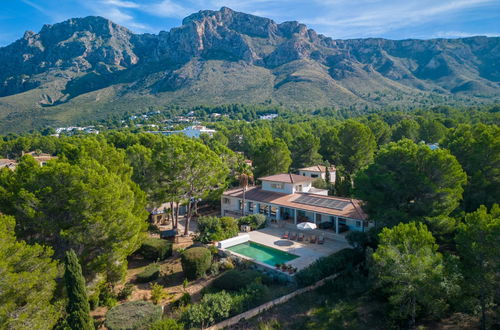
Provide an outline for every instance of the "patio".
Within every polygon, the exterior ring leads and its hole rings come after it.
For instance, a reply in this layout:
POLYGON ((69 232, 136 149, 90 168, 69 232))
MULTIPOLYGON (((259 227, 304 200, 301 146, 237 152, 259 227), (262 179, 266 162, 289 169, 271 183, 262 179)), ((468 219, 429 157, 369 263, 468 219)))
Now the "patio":
MULTIPOLYGON (((283 233, 289 229, 270 227, 241 234, 248 234, 251 241, 277 249, 286 252, 299 256, 299 257, 287 263, 300 270, 308 266, 321 257, 327 256, 345 248, 350 248, 350 245, 343 241, 331 239, 325 237, 324 244, 310 243, 306 241, 295 241, 284 239, 282 237, 283 233)), ((302 231, 306 237, 317 234, 312 231, 302 231)))

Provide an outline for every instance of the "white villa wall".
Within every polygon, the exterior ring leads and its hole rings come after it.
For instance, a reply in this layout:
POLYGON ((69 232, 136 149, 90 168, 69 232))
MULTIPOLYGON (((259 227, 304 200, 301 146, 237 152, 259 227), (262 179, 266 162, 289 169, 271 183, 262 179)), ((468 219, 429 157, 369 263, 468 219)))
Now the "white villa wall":
POLYGON ((238 198, 223 196, 221 198, 221 215, 224 216, 225 216, 225 211, 231 211, 235 212, 239 211, 239 203, 240 199, 238 198), (225 198, 229 200, 229 203, 224 203, 225 198))
POLYGON ((276 182, 272 181, 262 181, 262 188, 263 190, 276 192, 289 194, 293 194, 294 192, 294 185, 289 183, 276 182), (274 188, 271 186, 272 184, 281 185, 279 184, 283 185, 283 189, 274 188))
POLYGON ((320 178, 324 179, 326 178, 326 174, 318 171, 311 171, 299 170, 299 175, 315 178, 322 177, 320 178))
MULTIPOLYGON (((312 175, 316 175, 317 178, 320 177, 324 180, 326 179, 326 173, 324 173, 317 171, 311 171, 299 170, 299 175, 310 177, 315 177, 312 175)), ((330 181, 331 183, 335 183, 336 177, 336 171, 332 171, 334 172, 330 172, 330 181)))
POLYGON ((250 238, 251 237, 247 234, 245 234, 238 236, 234 237, 218 242, 218 248, 224 249, 232 246, 248 242, 250 238))

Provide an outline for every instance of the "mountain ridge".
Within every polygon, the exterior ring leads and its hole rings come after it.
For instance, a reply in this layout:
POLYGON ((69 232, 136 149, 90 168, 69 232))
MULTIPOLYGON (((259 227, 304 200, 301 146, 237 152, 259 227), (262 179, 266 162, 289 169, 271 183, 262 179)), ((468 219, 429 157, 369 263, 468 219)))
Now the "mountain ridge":
POLYGON ((421 106, 446 103, 480 104, 498 101, 500 94, 500 38, 482 36, 452 39, 417 39, 391 40, 379 38, 339 40, 324 36, 296 21, 277 23, 270 19, 242 13, 224 7, 217 11, 202 11, 187 16, 179 27, 153 34, 137 34, 102 17, 73 18, 53 25, 44 25, 38 34, 27 30, 22 38, 0 49, 0 131, 12 131, 14 122, 22 129, 67 123, 90 118, 103 118, 110 114, 123 112, 128 108, 161 108, 168 104, 187 106, 207 104, 272 102, 293 108, 350 107, 421 106), (27 116, 21 126, 19 119, 27 116))

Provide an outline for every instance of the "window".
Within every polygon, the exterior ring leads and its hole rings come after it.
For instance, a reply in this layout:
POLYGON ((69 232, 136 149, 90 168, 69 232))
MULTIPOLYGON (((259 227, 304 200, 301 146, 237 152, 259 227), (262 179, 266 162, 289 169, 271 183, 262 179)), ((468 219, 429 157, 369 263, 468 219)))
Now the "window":
POLYGON ((271 188, 276 189, 283 189, 283 183, 272 183, 270 184, 271 188))
POLYGON ((242 200, 238 200, 238 209, 241 210, 243 209, 243 204, 242 200))
POLYGON ((230 204, 230 199, 228 198, 223 198, 223 204, 230 204))
POLYGON ((361 221, 356 221, 356 227, 361 227, 361 221))
POLYGON ((295 188, 297 192, 302 192, 302 185, 296 185, 295 188))
POLYGON ((273 206, 272 205, 270 209, 271 217, 276 217, 277 211, 277 207, 273 206))
POLYGON ((259 211, 260 214, 266 215, 268 214, 268 210, 269 206, 268 205, 264 205, 260 204, 259 211))
POLYGON ((248 205, 248 211, 252 213, 253 213, 254 207, 253 202, 249 202, 247 203, 248 205))
POLYGON ((311 174, 311 177, 314 178, 318 178, 318 174, 311 174))

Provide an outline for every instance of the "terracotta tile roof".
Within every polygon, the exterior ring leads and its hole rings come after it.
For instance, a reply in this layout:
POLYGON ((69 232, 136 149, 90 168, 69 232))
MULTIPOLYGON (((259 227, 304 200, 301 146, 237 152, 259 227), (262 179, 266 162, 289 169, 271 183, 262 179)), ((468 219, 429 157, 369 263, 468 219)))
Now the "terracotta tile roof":
MULTIPOLYGON (((301 193, 287 194, 262 190, 262 187, 248 187, 245 196, 246 200, 251 201, 261 202, 308 211, 316 212, 324 214, 334 215, 348 218, 364 220, 367 219, 367 214, 361 209, 362 201, 354 199, 340 197, 315 195, 301 193), (301 204, 294 202, 297 198, 304 195, 313 196, 316 198, 336 200, 350 202, 341 210, 334 209, 311 205, 301 204)), ((243 188, 239 187, 223 192, 224 196, 239 198, 243 198, 243 188)))
MULTIPOLYGON (((326 172, 326 166, 322 165, 317 165, 308 167, 302 168, 301 168, 298 170, 316 172, 322 172, 320 173, 326 172)), ((332 172, 336 170, 337 169, 333 166, 331 166, 330 168, 329 166, 329 171, 332 172)))
POLYGON ((288 174, 284 173, 282 174, 278 174, 264 177, 258 178, 258 180, 265 181, 270 181, 288 183, 294 183, 307 182, 314 181, 314 178, 312 178, 295 174, 288 174))
POLYGON ((17 161, 10 159, 0 159, 0 168, 1 168, 5 167, 12 168, 17 166, 17 161))

